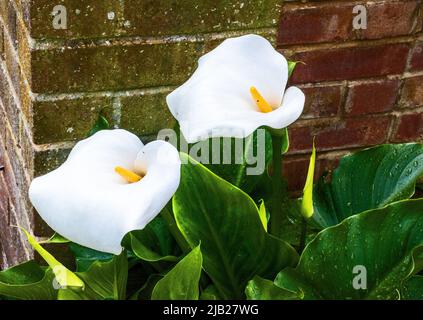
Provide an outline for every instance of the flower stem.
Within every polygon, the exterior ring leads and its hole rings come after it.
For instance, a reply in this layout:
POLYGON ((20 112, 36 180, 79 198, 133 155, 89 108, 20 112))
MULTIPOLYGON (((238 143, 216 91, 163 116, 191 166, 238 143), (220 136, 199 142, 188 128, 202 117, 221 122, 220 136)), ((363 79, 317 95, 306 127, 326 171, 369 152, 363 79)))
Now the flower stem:
POLYGON ((173 213, 171 208, 168 204, 162 211, 161 214, 163 218, 164 218, 171 233, 177 243, 185 255, 191 251, 191 248, 179 229, 174 218, 173 213))
POLYGON ((276 135, 272 135, 273 161, 272 189, 272 194, 271 205, 272 213, 270 223, 270 233, 275 236, 279 236, 280 230, 281 230, 284 217, 283 216, 283 204, 282 197, 283 189, 281 177, 282 173, 282 147, 283 137, 276 135))

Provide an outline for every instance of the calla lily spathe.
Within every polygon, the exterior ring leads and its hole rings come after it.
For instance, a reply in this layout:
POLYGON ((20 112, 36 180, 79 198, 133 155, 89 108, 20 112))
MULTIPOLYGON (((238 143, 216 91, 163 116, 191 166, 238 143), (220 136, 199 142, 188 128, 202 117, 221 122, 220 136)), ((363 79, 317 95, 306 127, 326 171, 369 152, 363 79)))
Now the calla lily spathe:
POLYGON ((288 64, 284 56, 277 52, 267 40, 257 35, 247 35, 240 37, 225 40, 216 48, 199 59, 198 68, 188 81, 167 96, 167 103, 172 114, 179 121, 181 130, 188 142, 193 143, 211 137, 229 137, 244 138, 261 126, 266 126, 277 129, 285 128, 299 118, 303 109, 305 97, 301 90, 296 87, 290 87, 285 91, 288 79, 288 64))
POLYGON ((91 137, 77 143, 64 164, 54 171, 33 180, 29 190, 29 196, 32 203, 41 216, 52 229, 73 242, 100 251, 116 254, 121 252, 121 240, 127 232, 138 229, 142 229, 161 211, 171 198, 179 185, 180 177, 180 161, 178 151, 169 143, 162 141, 155 141, 144 145, 138 137, 127 131, 117 129, 99 131, 91 137), (131 181, 131 175, 139 178, 131 181))

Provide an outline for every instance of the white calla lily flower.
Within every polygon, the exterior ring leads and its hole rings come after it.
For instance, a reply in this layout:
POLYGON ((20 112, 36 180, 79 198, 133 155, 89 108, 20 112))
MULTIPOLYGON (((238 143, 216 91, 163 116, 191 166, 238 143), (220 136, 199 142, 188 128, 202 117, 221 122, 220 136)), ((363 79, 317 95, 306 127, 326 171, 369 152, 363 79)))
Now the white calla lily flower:
POLYGON ((298 119, 302 112, 305 100, 305 96, 298 87, 290 87, 285 91, 288 79, 288 64, 283 55, 276 51, 268 41, 262 37, 255 35, 248 35, 225 40, 216 48, 199 59, 198 67, 190 79, 166 97, 170 111, 180 124, 180 128, 189 144, 211 137, 228 137, 243 138, 249 135, 261 126, 266 126, 276 129, 283 129, 298 119))
POLYGON ((55 170, 32 181, 29 191, 29 197, 34 207, 51 228, 66 238, 81 245, 100 251, 117 254, 122 251, 121 240, 127 232, 144 228, 165 206, 178 188, 180 180, 180 160, 178 150, 166 141, 155 141, 144 145, 136 135, 124 130, 117 129, 100 131, 88 138, 76 144, 65 163, 55 170))

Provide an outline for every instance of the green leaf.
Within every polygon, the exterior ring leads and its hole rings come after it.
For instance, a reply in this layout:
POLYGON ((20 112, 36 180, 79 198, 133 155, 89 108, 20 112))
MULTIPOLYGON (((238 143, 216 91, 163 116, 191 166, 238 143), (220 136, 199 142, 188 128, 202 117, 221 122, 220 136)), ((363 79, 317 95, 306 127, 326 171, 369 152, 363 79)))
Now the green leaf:
POLYGON ((219 293, 217 289, 214 285, 210 285, 206 287, 206 289, 201 292, 200 300, 221 300, 219 293))
POLYGON ((293 73, 295 68, 298 63, 297 61, 288 61, 288 77, 291 77, 293 73))
POLYGON ((276 286, 272 281, 267 280, 257 276, 250 281, 249 281, 245 291, 248 300, 298 300, 299 298, 298 294, 294 292, 289 291, 276 286))
POLYGON ((50 270, 52 269, 41 267, 33 261, 30 261, 0 272, 0 296, 5 296, 11 298, 25 300, 54 300, 57 296, 57 292, 54 287, 55 274, 50 270))
POLYGON ((111 260, 114 256, 113 254, 107 253, 102 252, 82 246, 78 244, 74 243, 70 243, 69 246, 70 249, 74 255, 78 272, 83 272, 89 269, 89 268, 94 262, 99 261, 103 262, 111 260))
POLYGON ((313 205, 313 190, 314 176, 316 156, 316 151, 314 142, 313 141, 312 154, 310 160, 307 176, 306 181, 303 192, 302 205, 302 215, 307 219, 311 218, 312 217, 314 212, 313 205))
POLYGON ((423 200, 405 200, 380 209, 371 210, 348 218, 338 225, 324 230, 312 241, 308 244, 301 257, 297 269, 288 268, 280 272, 275 281, 276 285, 287 290, 302 293, 306 299, 397 299, 402 286, 409 276, 418 272, 423 268, 423 200))
POLYGON ((341 160, 339 166, 333 173, 331 183, 322 178, 316 185, 314 189, 314 212, 313 219, 323 228, 334 225, 355 214, 368 210, 383 207, 392 202, 409 198, 414 194, 416 181, 423 173, 423 146, 419 144, 383 145, 365 150, 345 157, 341 160))
POLYGON ((151 274, 148 278, 145 284, 135 293, 130 297, 130 300, 150 300, 151 298, 152 293, 158 281, 163 278, 163 276, 158 274, 151 274))
POLYGON ((106 262, 96 261, 92 263, 88 270, 84 272, 77 272, 77 275, 86 283, 85 290, 61 289, 58 296, 59 300, 122 300, 126 298, 126 286, 128 274, 128 263, 126 253, 124 250, 119 256, 114 256, 112 260, 106 262))
POLYGON ((99 131, 109 129, 110 127, 108 120, 100 114, 96 122, 90 131, 88 135, 88 137, 93 135, 99 131))
POLYGON ((174 262, 179 260, 175 252, 176 244, 164 220, 161 216, 158 216, 153 220, 142 230, 133 231, 127 234, 122 242, 125 248, 132 251, 137 257, 145 261, 151 262, 166 261, 174 262))
POLYGON ((31 245, 38 253, 45 260, 52 270, 56 277, 56 280, 61 287, 71 287, 80 289, 84 289, 84 283, 76 274, 72 272, 68 269, 56 259, 36 241, 34 237, 28 233, 25 229, 20 227, 20 229, 24 232, 28 239, 28 241, 31 245))
POLYGON ((244 290, 248 281, 256 274, 271 278, 282 268, 296 264, 298 257, 294 249, 287 243, 267 234, 262 225, 256 204, 246 193, 217 176, 202 165, 188 158, 187 154, 181 154, 182 161, 187 164, 182 166, 180 186, 173 199, 173 207, 177 224, 182 233, 192 248, 200 243, 204 261, 204 268, 217 288, 221 297, 225 299, 240 299, 244 297, 244 290))
POLYGON ((289 139, 288 127, 281 130, 283 130, 283 136, 281 152, 283 154, 287 153, 289 149, 290 144, 289 139))
MULTIPOLYGON (((280 150, 281 154, 286 154, 284 153, 288 152, 290 144, 289 140, 289 136, 288 129, 286 128, 280 129, 276 129, 268 127, 266 127, 266 131, 268 131, 271 136, 282 137, 282 144, 280 150)), ((273 150, 271 150, 270 152, 271 160, 273 156, 273 150)), ((271 146, 270 149, 272 149, 271 146)))
POLYGON ((156 284, 152 294, 152 300, 198 300, 199 296, 199 283, 202 267, 202 256, 199 245, 186 256, 156 284))
POLYGON ((259 209, 259 216, 265 230, 267 231, 268 220, 267 219, 267 211, 265 206, 264 201, 261 201, 259 209))
POLYGON ((401 299, 406 300, 423 300, 423 276, 414 276, 409 279, 406 283, 402 291, 401 298, 401 299))
POLYGON ((230 159, 230 163, 223 162, 224 149, 225 145, 220 138, 213 138, 208 140, 210 155, 210 159, 212 159, 213 143, 220 141, 220 155, 221 159, 220 164, 205 164, 205 166, 217 175, 248 193, 252 191, 258 184, 262 175, 266 173, 266 169, 272 158, 272 142, 270 133, 264 129, 258 129, 252 134, 244 139, 230 139, 230 159), (240 151, 240 146, 244 146, 242 150, 240 151), (261 175, 258 173, 262 169, 261 175))

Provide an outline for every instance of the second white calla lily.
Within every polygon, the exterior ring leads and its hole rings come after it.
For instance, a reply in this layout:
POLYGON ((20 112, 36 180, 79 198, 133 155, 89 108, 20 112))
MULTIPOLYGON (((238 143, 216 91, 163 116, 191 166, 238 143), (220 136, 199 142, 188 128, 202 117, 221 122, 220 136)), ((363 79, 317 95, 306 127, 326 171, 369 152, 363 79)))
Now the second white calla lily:
POLYGON ((100 251, 116 254, 121 252, 121 240, 127 232, 144 228, 165 206, 178 188, 180 180, 180 161, 178 151, 169 143, 162 141, 155 141, 144 145, 138 137, 124 130, 103 130, 76 144, 65 163, 57 169, 33 180, 29 192, 30 200, 38 212, 51 228, 66 238, 81 245, 100 251))
POLYGON ((211 137, 228 137, 243 138, 249 135, 261 126, 266 126, 276 129, 283 129, 298 119, 302 112, 305 100, 305 96, 299 88, 291 87, 285 90, 288 79, 288 64, 283 55, 276 51, 268 41, 262 37, 255 35, 247 35, 237 38, 227 39, 215 49, 200 58, 197 70, 187 82, 168 95, 167 102, 170 110, 174 117, 179 121, 181 130, 188 142, 192 143, 211 137))

